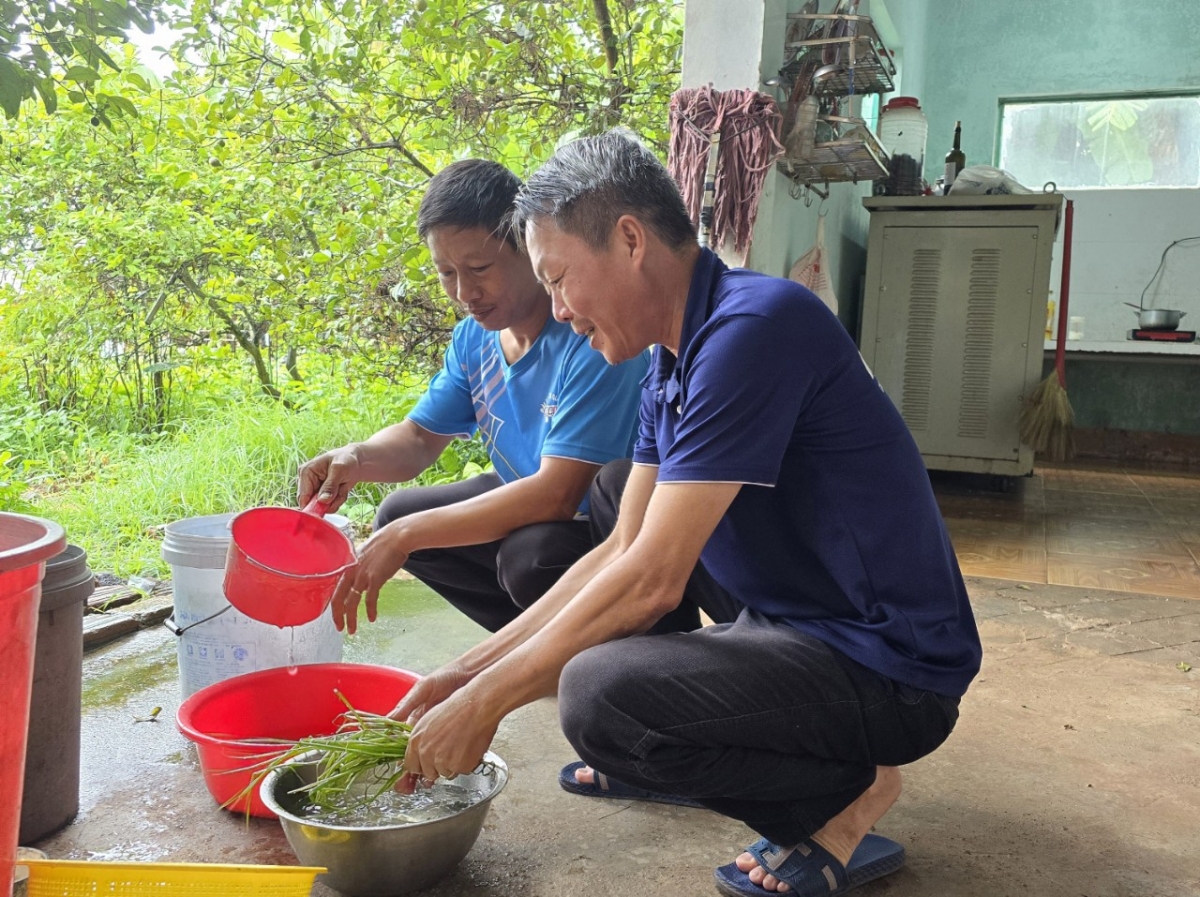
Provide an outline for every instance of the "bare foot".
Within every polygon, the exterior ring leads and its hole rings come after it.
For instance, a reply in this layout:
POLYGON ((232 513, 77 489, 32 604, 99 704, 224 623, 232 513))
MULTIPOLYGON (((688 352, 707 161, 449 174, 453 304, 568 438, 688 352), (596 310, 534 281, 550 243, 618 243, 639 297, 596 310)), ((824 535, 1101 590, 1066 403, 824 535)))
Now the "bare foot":
POLYGON ((575 780, 581 784, 593 784, 595 780, 594 770, 586 765, 575 770, 575 780))
MULTIPOLYGON (((844 865, 848 864, 856 847, 897 800, 901 791, 901 775, 898 767, 877 767, 876 780, 867 791, 812 836, 812 840, 827 850, 844 865)), ((750 853, 742 853, 735 861, 737 868, 746 873, 752 882, 769 891, 784 893, 790 890, 790 886, 767 873, 750 853)))

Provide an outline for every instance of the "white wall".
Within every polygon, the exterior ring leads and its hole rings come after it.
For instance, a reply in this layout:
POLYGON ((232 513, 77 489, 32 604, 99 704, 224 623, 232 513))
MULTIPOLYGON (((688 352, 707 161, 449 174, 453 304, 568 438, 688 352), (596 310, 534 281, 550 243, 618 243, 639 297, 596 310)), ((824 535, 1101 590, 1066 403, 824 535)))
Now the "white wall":
MULTIPOLYGON (((1167 245, 1183 236, 1200 236, 1200 195, 1194 189, 1127 190, 1083 190, 1066 192, 1075 205, 1069 302, 1069 315, 1083 317, 1082 343, 1126 340, 1127 332, 1137 326, 1136 312, 1123 303, 1137 303, 1142 290, 1147 286, 1167 245)), ((1200 242, 1177 246, 1168 252, 1163 272, 1146 295, 1146 307, 1182 309, 1189 315, 1182 320, 1181 329, 1198 329, 1200 320, 1200 242)), ((1059 299, 1062 236, 1061 227, 1051 275, 1052 298, 1059 299)))

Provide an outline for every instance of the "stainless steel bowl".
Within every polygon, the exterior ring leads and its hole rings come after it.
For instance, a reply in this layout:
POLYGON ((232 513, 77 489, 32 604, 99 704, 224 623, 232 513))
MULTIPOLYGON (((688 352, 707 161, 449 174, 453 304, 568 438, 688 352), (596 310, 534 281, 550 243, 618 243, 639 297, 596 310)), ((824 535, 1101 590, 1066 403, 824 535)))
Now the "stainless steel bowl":
POLYGON ((1177 330, 1182 317, 1187 313, 1179 310, 1158 309, 1138 309, 1138 323, 1140 329, 1155 330, 1177 330))
POLYGON ((479 836, 492 799, 503 789, 508 779, 507 765, 490 751, 484 758, 487 771, 460 777, 453 781, 484 794, 483 800, 457 813, 433 821, 371 827, 345 827, 312 822, 297 814, 302 799, 289 793, 299 785, 311 783, 319 754, 304 755, 297 763, 276 769, 265 776, 259 791, 265 805, 277 814, 291 847, 302 864, 327 867, 328 871, 318 878, 333 889, 351 897, 390 897, 429 887, 450 873, 469 852, 479 836))

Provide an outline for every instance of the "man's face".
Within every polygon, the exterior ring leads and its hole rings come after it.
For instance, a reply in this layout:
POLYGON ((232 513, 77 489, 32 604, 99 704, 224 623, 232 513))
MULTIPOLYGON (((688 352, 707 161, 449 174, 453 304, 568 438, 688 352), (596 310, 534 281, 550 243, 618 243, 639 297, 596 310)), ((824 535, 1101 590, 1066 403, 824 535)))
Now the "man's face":
POLYGON ((621 309, 631 310, 630 295, 621 285, 628 282, 625 261, 616 249, 596 250, 579 238, 564 232, 544 217, 532 223, 526 228, 526 242, 533 269, 551 297, 553 313, 557 320, 569 323, 576 333, 586 335, 592 348, 601 353, 610 364, 617 364, 634 357, 644 349, 635 335, 635 321, 621 309))
POLYGON ((528 258, 484 228, 462 228, 436 227, 428 233, 426 241, 441 283, 448 296, 462 307, 483 328, 490 331, 503 330, 536 316, 546 301, 545 292, 537 281, 528 258))

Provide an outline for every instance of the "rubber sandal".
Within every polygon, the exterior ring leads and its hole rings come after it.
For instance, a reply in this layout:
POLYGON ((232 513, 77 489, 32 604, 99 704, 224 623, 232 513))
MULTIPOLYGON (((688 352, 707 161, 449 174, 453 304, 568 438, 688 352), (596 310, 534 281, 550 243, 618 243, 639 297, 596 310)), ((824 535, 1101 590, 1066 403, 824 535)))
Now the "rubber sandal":
POLYGON ((567 765, 560 771, 559 782, 561 787, 569 792, 586 796, 622 800, 633 800, 655 802, 702 809, 703 805, 689 798, 637 788, 611 778, 598 771, 594 771, 595 782, 587 784, 576 781, 575 773, 578 769, 585 768, 587 764, 577 761, 567 765))
MULTIPOLYGON (((747 848, 763 868, 776 878, 791 886, 786 897, 836 897, 868 882, 897 871, 905 864, 905 849, 898 843, 878 835, 868 834, 856 849, 846 867, 818 844, 808 839, 795 848, 785 849, 763 839, 747 848)), ((751 882, 748 873, 742 872, 733 862, 714 870, 714 879, 718 890, 729 897, 761 897, 777 894, 751 882)))

